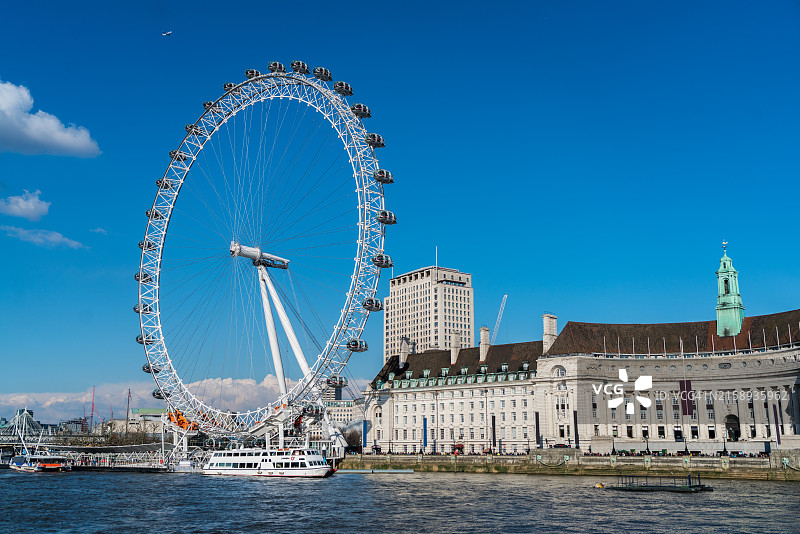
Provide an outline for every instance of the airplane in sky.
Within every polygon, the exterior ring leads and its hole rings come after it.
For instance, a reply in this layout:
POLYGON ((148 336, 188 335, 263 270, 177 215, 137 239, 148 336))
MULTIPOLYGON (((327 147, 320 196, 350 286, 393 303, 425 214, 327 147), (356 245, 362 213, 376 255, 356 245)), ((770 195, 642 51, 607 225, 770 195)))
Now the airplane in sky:
POLYGON ((170 31, 164 32, 162 32, 162 36, 171 36, 172 32, 171 29, 170 31))

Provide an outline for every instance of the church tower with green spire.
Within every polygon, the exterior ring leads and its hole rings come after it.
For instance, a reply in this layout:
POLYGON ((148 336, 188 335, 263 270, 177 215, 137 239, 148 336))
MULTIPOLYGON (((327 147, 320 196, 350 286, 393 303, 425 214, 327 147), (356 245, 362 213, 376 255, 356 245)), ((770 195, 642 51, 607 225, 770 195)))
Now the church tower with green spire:
POLYGON ((717 335, 721 337, 739 335, 745 314, 739 289, 738 278, 738 272, 732 267, 732 260, 728 257, 726 252, 727 242, 723 242, 723 256, 720 261, 720 268, 716 273, 718 281, 718 293, 716 310, 717 316, 717 335))

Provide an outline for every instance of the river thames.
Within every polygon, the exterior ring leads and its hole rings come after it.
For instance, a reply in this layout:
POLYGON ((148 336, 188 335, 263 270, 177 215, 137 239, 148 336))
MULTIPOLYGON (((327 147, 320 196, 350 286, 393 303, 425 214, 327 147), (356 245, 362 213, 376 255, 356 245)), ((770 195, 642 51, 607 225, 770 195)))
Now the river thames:
POLYGON ((325 480, 206 477, 197 474, 79 473, 26 475, 6 471, 0 472, 0 531, 12 533, 164 533, 349 532, 557 532, 572 533, 601 532, 726 532, 781 533, 800 532, 797 514, 800 503, 800 483, 718 480, 705 480, 715 491, 695 494, 613 492, 593 488, 596 481, 615 482, 598 477, 586 477, 425 473, 413 474, 339 474, 325 480))

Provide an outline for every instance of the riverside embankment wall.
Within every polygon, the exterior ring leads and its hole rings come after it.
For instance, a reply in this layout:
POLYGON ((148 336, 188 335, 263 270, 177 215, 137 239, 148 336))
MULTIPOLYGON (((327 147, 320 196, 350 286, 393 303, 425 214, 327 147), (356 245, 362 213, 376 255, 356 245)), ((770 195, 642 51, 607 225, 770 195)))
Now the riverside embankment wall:
POLYGON ((422 472, 441 472, 586 475, 684 476, 690 474, 708 478, 716 478, 800 481, 800 450, 774 452, 768 457, 722 457, 676 456, 667 457, 647 456, 584 456, 581 451, 569 449, 534 450, 528 455, 519 456, 419 455, 350 455, 337 466, 343 469, 411 469, 422 472))

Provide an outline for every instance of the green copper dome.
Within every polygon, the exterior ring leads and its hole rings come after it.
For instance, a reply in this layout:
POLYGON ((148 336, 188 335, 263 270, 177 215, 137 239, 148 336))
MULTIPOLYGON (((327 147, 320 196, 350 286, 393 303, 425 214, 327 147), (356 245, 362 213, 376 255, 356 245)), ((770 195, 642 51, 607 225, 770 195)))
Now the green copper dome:
POLYGON ((717 314, 717 335, 721 337, 738 335, 741 330, 743 320, 745 316, 745 308, 742 303, 738 281, 738 272, 733 267, 731 258, 727 256, 726 247, 727 243, 723 243, 724 254, 720 261, 720 269, 716 272, 718 283, 718 293, 716 310, 717 314))

